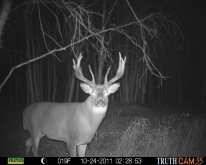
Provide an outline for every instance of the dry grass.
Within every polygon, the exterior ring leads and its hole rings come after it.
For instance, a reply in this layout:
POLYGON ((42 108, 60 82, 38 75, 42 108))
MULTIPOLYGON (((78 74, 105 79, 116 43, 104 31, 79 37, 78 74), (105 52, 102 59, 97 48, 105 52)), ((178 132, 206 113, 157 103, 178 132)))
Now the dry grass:
MULTIPOLYGON (((169 116, 165 116, 157 121, 151 124, 151 121, 147 118, 137 117, 128 125, 124 131, 120 131, 114 126, 118 119, 113 120, 116 122, 106 122, 111 123, 112 127, 108 126, 111 129, 106 129, 108 131, 100 130, 98 137, 91 145, 89 153, 91 153, 86 156, 110 156, 137 157, 172 157, 183 156, 187 157, 192 156, 205 156, 204 153, 202 144, 204 144, 204 135, 206 123, 204 117, 199 117, 195 119, 189 119, 188 114, 184 113, 182 115, 176 116, 173 115, 169 116)), ((117 117, 122 121, 122 120, 118 115, 117 117)))

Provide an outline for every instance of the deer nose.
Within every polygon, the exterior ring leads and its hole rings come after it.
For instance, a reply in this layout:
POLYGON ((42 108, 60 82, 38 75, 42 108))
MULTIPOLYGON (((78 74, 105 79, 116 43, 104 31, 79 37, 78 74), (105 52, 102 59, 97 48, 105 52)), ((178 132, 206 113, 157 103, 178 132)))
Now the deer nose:
POLYGON ((105 102, 103 98, 98 98, 97 102, 97 106, 102 107, 105 105, 105 102))

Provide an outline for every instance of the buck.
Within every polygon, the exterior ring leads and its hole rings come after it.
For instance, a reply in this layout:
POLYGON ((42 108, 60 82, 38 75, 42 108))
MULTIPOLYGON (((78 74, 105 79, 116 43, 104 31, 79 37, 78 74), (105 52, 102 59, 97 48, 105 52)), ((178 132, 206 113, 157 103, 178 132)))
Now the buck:
POLYGON ((116 76, 109 81, 107 81, 107 76, 110 70, 111 66, 107 70, 104 81, 104 85, 99 85, 95 84, 94 76, 91 69, 89 64, 89 70, 92 76, 92 82, 83 76, 82 70, 80 66, 82 55, 77 58, 77 65, 73 58, 73 67, 75 71, 75 75, 77 78, 86 83, 80 83, 80 86, 84 92, 90 95, 84 102, 80 103, 79 102, 73 103, 63 103, 41 102, 32 104, 27 107, 23 112, 23 124, 24 130, 28 130, 31 136, 25 143, 26 147, 26 156, 28 156, 31 148, 34 157, 38 156, 37 155, 40 139, 44 136, 48 137, 48 138, 60 141, 64 141, 67 145, 68 150, 71 157, 76 157, 77 155, 81 157, 85 157, 86 148, 88 143, 90 143, 94 136, 102 120, 105 116, 108 106, 108 96, 112 93, 116 92, 121 84, 117 83, 113 84, 113 83, 122 77, 124 73, 125 68, 126 56, 123 60, 119 52, 119 66, 117 71, 116 76))

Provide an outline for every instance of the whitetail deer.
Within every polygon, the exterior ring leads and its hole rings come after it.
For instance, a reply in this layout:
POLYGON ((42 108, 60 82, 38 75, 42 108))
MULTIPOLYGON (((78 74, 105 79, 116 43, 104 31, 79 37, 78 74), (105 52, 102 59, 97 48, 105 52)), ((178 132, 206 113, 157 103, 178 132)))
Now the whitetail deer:
POLYGON ((84 102, 80 103, 57 103, 45 102, 35 103, 28 106, 23 112, 23 125, 25 130, 28 130, 31 136, 25 143, 26 147, 26 156, 28 156, 31 148, 32 147, 33 156, 37 156, 37 153, 40 140, 43 136, 45 136, 51 139, 62 141, 66 142, 69 152, 70 156, 73 157, 77 156, 84 157, 87 145, 92 140, 95 133, 106 113, 108 105, 108 98, 109 94, 116 92, 120 85, 119 83, 112 84, 123 76, 125 68, 126 56, 123 60, 119 52, 119 66, 117 71, 116 76, 109 81, 107 81, 107 76, 111 67, 109 67, 106 73, 104 81, 104 85, 96 85, 95 82, 94 76, 89 65, 89 69, 92 76, 92 81, 90 81, 84 77, 80 64, 82 58, 81 54, 77 60, 77 65, 73 59, 73 67, 77 78, 86 83, 80 83, 82 90, 91 95, 84 102))

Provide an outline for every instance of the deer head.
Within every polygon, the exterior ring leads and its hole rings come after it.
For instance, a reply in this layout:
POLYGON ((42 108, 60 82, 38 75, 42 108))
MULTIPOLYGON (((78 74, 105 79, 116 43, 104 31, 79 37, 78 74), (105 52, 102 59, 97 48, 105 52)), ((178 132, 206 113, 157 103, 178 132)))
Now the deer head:
POLYGON ((94 105, 94 106, 99 107, 103 107, 108 105, 108 96, 112 93, 116 92, 120 86, 120 84, 118 83, 112 84, 116 81, 122 77, 124 73, 125 67, 126 58, 125 56, 124 61, 121 56, 121 53, 119 53, 119 66, 116 73, 115 77, 113 78, 109 81, 107 79, 111 66, 108 69, 105 76, 104 83, 103 85, 97 85, 95 82, 94 76, 89 64, 89 70, 92 76, 92 81, 91 81, 84 77, 82 70, 80 66, 81 61, 82 57, 82 55, 81 53, 77 60, 77 65, 73 59, 73 67, 75 71, 75 74, 77 78, 86 83, 80 83, 80 85, 83 91, 86 93, 90 94, 92 97, 94 105))

